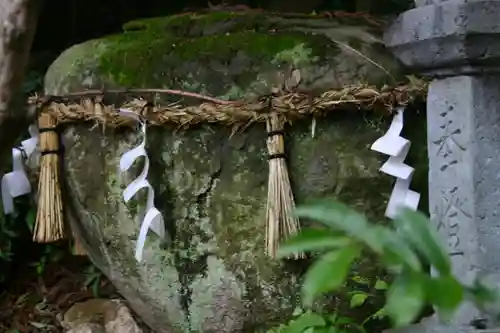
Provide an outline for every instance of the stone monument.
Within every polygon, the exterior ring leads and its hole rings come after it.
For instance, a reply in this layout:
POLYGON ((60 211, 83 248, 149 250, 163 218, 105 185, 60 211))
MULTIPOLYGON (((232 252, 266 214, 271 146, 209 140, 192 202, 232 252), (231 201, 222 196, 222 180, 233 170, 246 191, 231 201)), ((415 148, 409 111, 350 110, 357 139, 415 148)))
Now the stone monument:
MULTIPOLYGON (((415 0, 416 7, 401 14, 385 33, 385 43, 403 63, 416 71, 433 79, 429 89, 427 105, 429 171, 429 208, 432 219, 447 243, 455 274, 465 283, 480 275, 500 276, 500 217, 500 89, 500 1, 428 0, 415 0)), ((435 317, 424 319, 421 323, 396 331, 409 333, 432 332, 482 332, 471 325, 471 321, 488 316, 469 304, 464 304, 449 325, 441 325, 435 317)), ((489 321, 487 332, 497 332, 498 323, 489 321)))

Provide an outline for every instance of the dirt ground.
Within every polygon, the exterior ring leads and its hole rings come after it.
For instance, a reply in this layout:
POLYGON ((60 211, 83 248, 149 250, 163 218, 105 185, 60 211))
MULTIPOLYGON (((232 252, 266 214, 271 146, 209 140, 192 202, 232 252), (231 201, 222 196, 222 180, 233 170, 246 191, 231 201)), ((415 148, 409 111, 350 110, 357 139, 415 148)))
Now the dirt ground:
MULTIPOLYGON (((41 273, 37 273, 36 267, 27 264, 17 268, 13 273, 9 283, 0 290, 0 333, 37 333, 48 332, 53 333, 64 332, 60 324, 60 319, 66 310, 75 303, 97 297, 102 298, 122 298, 109 281, 96 269, 91 269, 92 274, 89 274, 89 267, 92 267, 86 257, 78 257, 70 256, 56 263, 49 263, 41 273)), ((147 333, 154 333, 137 319, 137 324, 147 333)))

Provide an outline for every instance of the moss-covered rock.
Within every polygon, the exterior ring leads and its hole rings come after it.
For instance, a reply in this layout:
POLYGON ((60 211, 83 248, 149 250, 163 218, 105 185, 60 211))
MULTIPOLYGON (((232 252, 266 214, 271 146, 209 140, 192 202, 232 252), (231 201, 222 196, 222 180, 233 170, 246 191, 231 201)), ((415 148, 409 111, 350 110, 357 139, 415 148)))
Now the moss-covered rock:
MULTIPOLYGON (((264 127, 256 125, 232 136, 230 129, 215 125, 197 127, 181 133, 170 128, 151 128, 148 132, 148 150, 151 161, 149 179, 156 191, 156 205, 163 214, 171 240, 163 243, 153 234, 148 235, 143 262, 137 263, 134 258, 134 248, 145 196, 138 195, 128 206, 123 203, 122 191, 139 172, 140 165, 132 172, 121 174, 117 172, 120 155, 135 146, 139 139, 135 133, 93 129, 83 125, 68 128, 64 136, 68 206, 74 217, 74 227, 83 239, 92 258, 148 324, 159 332, 256 332, 286 321, 299 304, 298 287, 307 262, 284 262, 272 260, 265 255, 265 212, 268 176, 264 127)), ((381 85, 395 82, 402 74, 397 61, 383 47, 376 30, 358 22, 338 22, 305 17, 281 17, 258 14, 211 13, 206 15, 188 15, 146 20, 126 24, 124 33, 86 42, 68 49, 51 65, 45 80, 46 92, 60 94, 85 88, 118 87, 176 88, 224 98, 244 98, 258 94, 269 93, 277 75, 291 66, 301 68, 302 80, 299 88, 320 91, 349 84, 367 83, 381 85)), ((387 129, 387 121, 365 113, 349 113, 340 111, 334 115, 318 120, 313 138, 309 120, 294 124, 287 132, 286 140, 292 182, 298 204, 317 197, 337 198, 367 213, 371 217, 381 221, 394 180, 378 171, 383 158, 368 148, 387 129)), ((381 273, 377 266, 365 259, 356 266, 357 274, 373 276, 381 273)), ((421 135, 424 127, 414 126, 411 134, 421 135)), ((426 150, 423 141, 415 149, 426 150)))
POLYGON ((311 90, 341 87, 345 85, 366 82, 380 85, 393 83, 402 78, 398 62, 384 49, 380 36, 375 29, 356 21, 350 25, 341 24, 337 21, 322 20, 309 17, 284 18, 260 13, 244 14, 216 12, 211 14, 197 16, 185 15, 136 21, 126 24, 124 33, 86 42, 72 47, 63 53, 49 69, 45 83, 46 92, 52 93, 91 87, 174 88, 220 96, 221 98, 236 99, 269 92, 269 85, 274 83, 277 69, 287 69, 291 66, 300 67, 302 75, 301 89, 311 90))

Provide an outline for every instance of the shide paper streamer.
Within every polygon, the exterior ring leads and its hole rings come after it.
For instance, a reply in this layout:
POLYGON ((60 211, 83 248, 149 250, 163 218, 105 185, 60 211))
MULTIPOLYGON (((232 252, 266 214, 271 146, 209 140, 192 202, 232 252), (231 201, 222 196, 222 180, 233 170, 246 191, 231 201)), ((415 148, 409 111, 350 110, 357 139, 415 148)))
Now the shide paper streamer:
POLYGON ((30 157, 36 150, 38 143, 38 131, 36 125, 30 125, 29 130, 30 138, 21 142, 21 145, 12 149, 12 161, 13 171, 4 175, 1 181, 1 188, 4 213, 6 214, 10 214, 14 212, 14 205, 13 198, 31 193, 31 186, 24 167, 24 160, 30 157))
POLYGON ((139 263, 142 259, 144 246, 147 234, 150 229, 156 233, 161 239, 165 239, 165 231, 164 222, 161 213, 154 206, 154 191, 147 178, 150 163, 149 158, 145 149, 146 139, 146 124, 138 114, 128 109, 120 109, 119 114, 133 119, 139 123, 142 134, 142 142, 136 147, 123 154, 120 160, 120 171, 124 172, 128 171, 137 159, 144 156, 144 167, 140 175, 130 183, 124 191, 123 197, 126 204, 137 192, 143 188, 148 188, 147 201, 145 213, 141 226, 136 246, 135 257, 139 263))
POLYGON ((396 111, 390 127, 385 135, 376 140, 371 147, 371 149, 391 157, 384 163, 380 169, 381 172, 388 174, 397 178, 386 209, 385 216, 392 219, 397 215, 399 209, 405 207, 413 210, 417 209, 420 198, 420 194, 409 189, 409 186, 415 169, 405 164, 404 161, 409 151, 411 145, 410 141, 400 136, 403 126, 403 117, 404 107, 399 107, 396 111))

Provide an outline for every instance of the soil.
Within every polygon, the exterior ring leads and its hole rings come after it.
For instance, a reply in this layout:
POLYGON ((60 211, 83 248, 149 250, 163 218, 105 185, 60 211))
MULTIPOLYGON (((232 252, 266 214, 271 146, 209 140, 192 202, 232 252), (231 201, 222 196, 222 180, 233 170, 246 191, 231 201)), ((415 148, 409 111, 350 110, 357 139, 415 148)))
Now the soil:
MULTIPOLYGON (((85 256, 73 256, 69 254, 56 263, 48 263, 41 272, 37 273, 36 265, 28 264, 19 265, 12 273, 10 280, 0 292, 0 333, 37 333, 48 332, 53 333, 64 332, 60 324, 60 319, 64 313, 68 309, 75 303, 98 297, 111 299, 122 298, 106 277, 100 273, 89 261, 85 256), (98 282, 92 283, 88 282, 91 277, 98 282), (88 271, 89 267, 93 268, 91 276, 88 271)), ((145 326, 139 319, 135 318, 138 325, 142 328, 144 333, 154 333, 145 326)))

